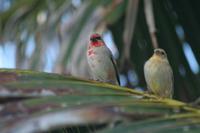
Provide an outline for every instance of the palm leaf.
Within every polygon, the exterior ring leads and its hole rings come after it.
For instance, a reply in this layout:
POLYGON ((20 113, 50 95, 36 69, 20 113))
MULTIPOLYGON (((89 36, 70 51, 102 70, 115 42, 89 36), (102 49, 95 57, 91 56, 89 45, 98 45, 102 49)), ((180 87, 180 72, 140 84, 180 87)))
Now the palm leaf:
POLYGON ((138 91, 131 89, 104 83, 99 83, 95 81, 84 80, 82 79, 60 75, 40 72, 18 70, 2 69, 0 72, 1 77, 0 96, 2 104, 0 114, 0 130, 5 133, 12 132, 18 133, 25 132, 29 133, 36 132, 45 132, 50 131, 54 132, 59 131, 63 128, 67 131, 80 132, 88 131, 103 132, 129 132, 133 131, 140 132, 157 132, 166 131, 181 132, 184 130, 190 130, 196 132, 200 130, 199 125, 200 110, 185 103, 179 101, 168 99, 164 99, 138 91), (9 100, 13 99, 12 102, 8 102, 9 100))

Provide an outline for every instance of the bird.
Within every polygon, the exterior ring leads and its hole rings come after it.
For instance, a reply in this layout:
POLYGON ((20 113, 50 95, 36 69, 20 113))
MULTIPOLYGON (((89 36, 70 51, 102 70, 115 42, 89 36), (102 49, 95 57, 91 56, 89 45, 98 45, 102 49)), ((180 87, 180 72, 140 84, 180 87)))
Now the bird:
POLYGON ((119 75, 117 67, 114 60, 111 52, 108 47, 107 47, 100 34, 96 33, 90 35, 90 39, 89 44, 87 50, 87 60, 94 80, 101 81, 99 82, 104 82, 116 85, 120 85, 119 75))
POLYGON ((154 53, 152 57, 151 56, 149 60, 147 60, 144 66, 144 74, 147 85, 147 88, 149 92, 154 94, 163 98, 171 98, 173 97, 174 85, 173 87, 174 81, 173 76, 173 72, 168 60, 166 52, 162 49, 160 48, 158 48, 154 50, 154 53))

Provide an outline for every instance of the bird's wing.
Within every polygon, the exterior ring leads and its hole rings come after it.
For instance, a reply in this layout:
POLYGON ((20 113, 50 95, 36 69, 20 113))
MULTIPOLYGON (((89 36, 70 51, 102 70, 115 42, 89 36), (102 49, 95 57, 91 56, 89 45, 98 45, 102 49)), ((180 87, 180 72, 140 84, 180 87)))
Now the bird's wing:
POLYGON ((113 58, 112 52, 110 50, 106 45, 106 50, 107 50, 110 56, 110 58, 115 70, 115 74, 119 85, 120 85, 120 81, 119 74, 116 64, 115 60, 113 58))
POLYGON ((110 58, 114 67, 117 80, 119 85, 120 85, 119 73, 115 62, 112 56, 110 57, 112 58, 110 58))
MULTIPOLYGON (((175 93, 174 92, 174 78, 172 69, 169 63, 170 74, 172 79, 172 93, 175 93)), ((172 95, 173 95, 174 94, 172 94, 172 95)))

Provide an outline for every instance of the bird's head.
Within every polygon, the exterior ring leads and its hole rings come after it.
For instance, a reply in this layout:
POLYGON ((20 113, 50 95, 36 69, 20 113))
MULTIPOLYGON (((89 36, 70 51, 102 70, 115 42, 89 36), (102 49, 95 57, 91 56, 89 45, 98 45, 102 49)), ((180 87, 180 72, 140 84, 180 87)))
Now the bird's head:
POLYGON ((166 53, 163 49, 159 48, 158 48, 154 50, 154 56, 159 57, 163 59, 167 58, 167 54, 166 53))
POLYGON ((93 33, 90 37, 90 45, 95 46, 93 47, 97 47, 105 45, 105 44, 101 36, 102 35, 100 35, 96 33, 94 35, 93 33))

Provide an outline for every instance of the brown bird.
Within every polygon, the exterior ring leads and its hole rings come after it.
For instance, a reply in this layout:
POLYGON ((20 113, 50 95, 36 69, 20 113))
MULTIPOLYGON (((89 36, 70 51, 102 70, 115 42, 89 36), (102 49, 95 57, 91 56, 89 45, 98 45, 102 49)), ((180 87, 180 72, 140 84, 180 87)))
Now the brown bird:
POLYGON ((144 72, 146 83, 147 83, 148 91, 154 94, 164 98, 172 98, 173 94, 173 73, 170 64, 169 64, 166 52, 162 49, 158 48, 159 49, 155 49, 154 52, 153 56, 145 63, 144 68, 144 72))

